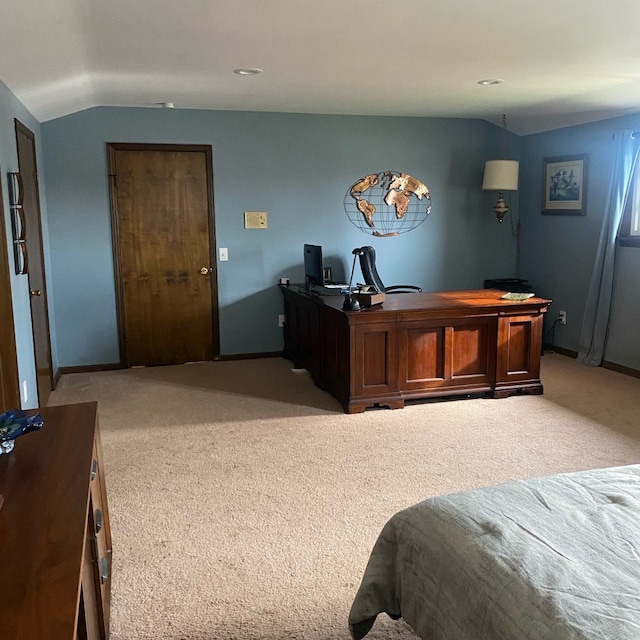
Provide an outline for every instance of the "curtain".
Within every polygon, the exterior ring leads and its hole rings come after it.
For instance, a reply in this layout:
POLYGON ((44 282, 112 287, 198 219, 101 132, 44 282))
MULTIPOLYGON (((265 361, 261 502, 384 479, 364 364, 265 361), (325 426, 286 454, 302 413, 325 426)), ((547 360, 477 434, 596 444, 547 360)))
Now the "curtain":
POLYGON ((612 175, 603 220, 581 331, 577 360, 589 366, 599 366, 603 360, 610 315, 614 276, 616 240, 631 187, 632 180, 640 146, 640 139, 630 130, 621 130, 614 135, 614 149, 612 175))

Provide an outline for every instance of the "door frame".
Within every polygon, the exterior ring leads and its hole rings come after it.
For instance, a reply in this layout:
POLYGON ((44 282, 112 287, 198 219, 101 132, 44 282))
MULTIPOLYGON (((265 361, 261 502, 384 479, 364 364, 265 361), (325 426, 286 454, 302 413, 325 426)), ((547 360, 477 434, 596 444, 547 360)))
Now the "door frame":
POLYGON ((7 234, 3 194, 2 181, 0 178, 0 217, 3 223, 0 229, 0 323, 2 327, 2 335, 0 339, 0 412, 21 407, 21 402, 19 386, 17 356, 12 296, 10 269, 7 241, 7 234))
MULTIPOLYGON (((42 218, 37 157, 35 139, 35 134, 15 117, 14 121, 16 140, 16 152, 19 170, 21 175, 18 137, 20 133, 29 140, 33 159, 34 173, 35 203, 36 211, 34 217, 37 222, 37 238, 40 254, 39 267, 41 271, 44 300, 43 309, 46 328, 45 336, 49 367, 47 374, 49 385, 49 393, 55 389, 56 383, 51 345, 47 276, 45 266, 45 256, 42 226, 42 218)), ((34 352, 34 362, 38 403, 43 408, 46 404, 43 400, 40 387, 40 381, 41 375, 38 368, 35 324, 33 320, 33 308, 30 295, 30 311, 32 330, 32 336, 34 352)), ((27 274, 29 291, 31 291, 31 284, 30 273, 34 260, 30 254, 29 270, 27 274)), ((23 174, 22 179, 24 184, 25 178, 23 174)), ((27 234, 29 229, 27 222, 27 234)), ((31 229, 32 235, 35 230, 31 229)), ((27 248, 29 248, 27 239, 27 248)))
POLYGON ((120 357, 120 366, 128 367, 125 339, 124 294, 121 265, 121 254, 119 237, 118 209, 116 183, 117 181, 115 160, 117 151, 142 151, 195 152, 204 153, 206 166, 208 220, 209 224, 209 254, 211 272, 210 285, 212 316, 212 337, 213 359, 220 361, 219 315, 217 266, 216 255, 215 214, 213 192, 213 172, 212 149, 211 145, 176 144, 134 143, 107 143, 108 173, 115 285, 116 293, 116 308, 120 357))

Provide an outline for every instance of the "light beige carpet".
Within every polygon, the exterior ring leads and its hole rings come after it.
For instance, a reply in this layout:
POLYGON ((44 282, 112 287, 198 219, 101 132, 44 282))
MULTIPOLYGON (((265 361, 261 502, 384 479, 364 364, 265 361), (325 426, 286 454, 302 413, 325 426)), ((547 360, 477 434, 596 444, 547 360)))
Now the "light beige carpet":
MULTIPOLYGON (((403 410, 371 410, 359 415, 344 415, 335 399, 313 386, 307 372, 295 372, 284 359, 221 362, 63 376, 50 404, 98 400, 114 545, 112 640, 175 639, 204 640, 222 639, 309 640, 348 639, 347 615, 374 541, 387 519, 396 511, 431 496, 522 478, 583 469, 640 462, 640 380, 602 369, 587 368, 562 355, 545 355, 541 361, 545 395, 410 404, 403 410)), ((370 638, 416 638, 409 628, 382 615, 371 633, 370 638)))

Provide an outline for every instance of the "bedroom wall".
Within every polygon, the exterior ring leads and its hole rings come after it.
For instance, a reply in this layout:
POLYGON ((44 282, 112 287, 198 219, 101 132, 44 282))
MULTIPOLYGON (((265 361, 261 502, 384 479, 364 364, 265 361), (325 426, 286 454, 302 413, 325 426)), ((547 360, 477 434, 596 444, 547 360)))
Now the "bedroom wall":
MULTIPOLYGON (((640 129, 640 114, 523 137, 522 144, 520 206, 522 233, 521 272, 533 282, 537 294, 553 299, 553 303, 546 319, 547 337, 558 346, 578 352, 581 325, 610 182, 613 147, 612 134, 619 129, 640 129), (543 158, 584 153, 589 155, 586 216, 563 216, 541 215, 543 158), (567 310, 567 326, 557 325, 551 332, 551 325, 559 310, 567 310)), ((616 259, 616 276, 611 321, 605 355, 607 361, 640 371, 640 332, 637 327, 640 316, 640 296, 637 291, 640 280, 640 249, 632 247, 619 247, 616 259)))
MULTIPOLYGON (((4 227, 9 251, 12 295, 18 363, 18 369, 23 409, 37 406, 37 386, 36 382, 28 281, 27 275, 15 275, 13 262, 11 224, 8 194, 7 173, 18 171, 18 165, 14 119, 18 119, 34 133, 36 141, 36 149, 42 218, 43 240, 45 251, 45 275, 48 286, 51 279, 50 253, 48 249, 48 221, 45 195, 45 178, 43 168, 43 156, 40 131, 40 125, 30 113, 7 87, 0 80, 0 176, 2 183, 5 216, 4 227)), ((55 319, 51 317, 50 322, 52 357, 54 368, 57 362, 57 353, 55 335, 55 319)), ((54 293, 49 285, 48 290, 49 312, 52 317, 54 293)))
MULTIPOLYGON (((483 162, 501 155, 501 130, 481 120, 378 118, 173 110, 102 108, 89 110, 40 125, 6 86, 0 82, 0 164, 5 210, 5 232, 11 241, 6 172, 17 170, 14 124, 16 116, 36 134, 54 367, 117 363, 118 355, 105 150, 106 142, 153 142, 213 144, 217 245, 229 247, 231 261, 219 264, 221 343, 223 355, 277 351, 282 347, 282 334, 276 323, 282 302, 274 284, 280 276, 302 279, 301 255, 303 242, 323 244, 328 263, 348 274, 352 247, 373 243, 379 255, 379 266, 386 282, 415 282, 427 290, 479 287, 485 277, 514 277, 515 243, 508 225, 496 225, 490 210, 493 195, 480 192, 483 162), (350 183, 366 173, 389 168, 404 170, 421 178, 433 191, 434 212, 415 232, 391 239, 377 239, 357 231, 345 216, 341 202, 350 183), (270 228, 266 231, 245 231, 242 227, 243 210, 268 210, 270 228)), ((555 327, 555 344, 576 352, 582 317, 608 184, 613 130, 624 127, 640 129, 640 114, 526 137, 509 139, 513 157, 522 152, 520 192, 512 205, 522 224, 520 276, 531 279, 537 292, 554 299, 548 321, 562 308, 568 311, 569 324, 555 327), (589 153, 590 165, 587 217, 540 216, 542 158, 575 153, 589 153)), ((640 249, 620 248, 613 311, 606 360, 640 370, 640 332, 636 331, 640 308, 637 284, 640 273, 640 249)), ((24 407, 36 406, 36 390, 27 277, 11 277, 21 387, 27 391, 24 407)))
MULTIPOLYGON (((514 277, 515 241, 507 225, 498 225, 490 210, 491 196, 480 191, 484 161, 499 154, 501 129, 480 120, 332 116, 139 108, 94 108, 42 124, 55 308, 60 367, 119 362, 107 176, 106 142, 211 144, 213 150, 214 192, 217 246, 229 248, 229 262, 218 263, 221 351, 225 355, 280 351, 284 344, 277 320, 283 304, 276 283, 279 277, 303 280, 302 247, 305 242, 323 245, 326 262, 334 267, 334 277, 348 277, 354 247, 372 243, 378 254, 378 268, 385 282, 419 284, 426 290, 480 288, 486 277, 514 277), (392 238, 378 239, 359 231, 344 214, 343 199, 348 187, 361 176, 390 168, 412 174, 432 189, 433 213, 415 231, 392 238), (270 228, 259 231, 243 229, 244 210, 268 211, 270 228)), ((517 158, 518 139, 513 135, 512 154, 517 158)))

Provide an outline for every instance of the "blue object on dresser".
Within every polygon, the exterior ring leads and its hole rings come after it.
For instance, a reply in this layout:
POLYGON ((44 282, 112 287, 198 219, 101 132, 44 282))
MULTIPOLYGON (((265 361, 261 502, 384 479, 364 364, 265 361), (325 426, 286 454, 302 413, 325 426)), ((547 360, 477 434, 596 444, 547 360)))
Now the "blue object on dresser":
POLYGON ((44 422, 40 414, 29 415, 24 411, 20 409, 10 410, 0 415, 0 454, 8 453, 12 451, 14 447, 16 438, 30 432, 39 430, 43 426, 44 422))

